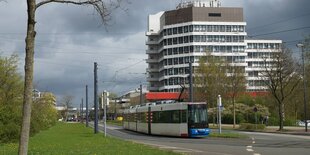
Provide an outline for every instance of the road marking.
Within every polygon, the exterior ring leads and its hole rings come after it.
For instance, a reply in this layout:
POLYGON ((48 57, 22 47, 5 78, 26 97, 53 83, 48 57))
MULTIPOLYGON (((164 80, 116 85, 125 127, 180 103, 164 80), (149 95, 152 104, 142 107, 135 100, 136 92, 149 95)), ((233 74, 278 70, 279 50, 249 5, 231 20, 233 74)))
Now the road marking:
POLYGON ((252 145, 251 147, 250 145, 246 147, 246 150, 249 152, 253 152, 255 150, 252 149, 252 145))
POLYGON ((158 148, 165 149, 176 149, 177 147, 166 146, 162 146, 158 148))
MULTIPOLYGON (((250 135, 265 135, 270 136, 281 137, 286 137, 295 138, 306 139, 310 139, 310 136, 298 135, 283 134, 279 133, 269 133, 253 132, 240 132, 243 133, 250 135)), ((271 138, 273 137, 269 137, 271 138)))
POLYGON ((260 155, 262 154, 256 153, 252 154, 255 155, 260 155))
POLYGON ((182 148, 170 146, 155 144, 151 143, 147 143, 139 141, 133 141, 137 143, 141 143, 143 144, 152 146, 157 147, 161 149, 169 149, 173 151, 180 152, 194 152, 199 153, 203 152, 203 151, 191 149, 186 148, 182 148))
POLYGON ((185 150, 173 150, 173 152, 182 153, 188 153, 193 151, 185 150))

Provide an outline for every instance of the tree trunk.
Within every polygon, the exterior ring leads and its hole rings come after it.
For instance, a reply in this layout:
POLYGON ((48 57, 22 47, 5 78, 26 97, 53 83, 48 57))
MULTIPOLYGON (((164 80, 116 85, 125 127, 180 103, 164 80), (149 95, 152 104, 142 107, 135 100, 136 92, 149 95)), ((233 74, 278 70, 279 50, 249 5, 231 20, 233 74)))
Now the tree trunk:
POLYGON ((28 151, 29 134, 30 128, 31 113, 32 95, 33 76, 34 54, 34 42, 36 33, 35 30, 35 17, 36 1, 34 0, 27 0, 27 6, 28 10, 27 11, 28 15, 27 28, 27 34, 25 42, 26 42, 26 49, 25 47, 26 52, 25 65, 24 67, 25 71, 24 91, 23 110, 23 117, 20 136, 19 147, 19 155, 27 155, 28 151))
POLYGON ((236 123, 236 119, 235 106, 235 99, 233 96, 233 128, 235 128, 236 123))
POLYGON ((279 103, 279 117, 280 115, 279 124, 279 131, 283 131, 284 127, 283 129, 284 123, 284 104, 283 103, 279 103))

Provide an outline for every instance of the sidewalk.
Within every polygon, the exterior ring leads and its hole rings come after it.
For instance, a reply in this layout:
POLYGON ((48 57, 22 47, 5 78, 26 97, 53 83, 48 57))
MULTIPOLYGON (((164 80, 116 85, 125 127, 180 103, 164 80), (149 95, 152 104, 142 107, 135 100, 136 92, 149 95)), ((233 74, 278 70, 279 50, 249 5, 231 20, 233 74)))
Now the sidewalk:
POLYGON ((308 127, 308 132, 305 132, 305 127, 293 126, 284 126, 284 131, 278 131, 279 127, 280 126, 267 126, 264 132, 277 133, 285 134, 300 135, 310 136, 310 131, 308 127))
MULTIPOLYGON (((275 133, 284 134, 299 135, 310 136, 310 129, 308 126, 308 132, 305 132, 305 127, 293 126, 284 126, 284 131, 278 131, 279 127, 280 126, 267 126, 265 130, 262 131, 260 130, 254 132, 258 132, 275 133)), ((237 130, 239 127, 238 123, 237 125, 236 123, 235 129, 233 129, 233 125, 231 124, 222 124, 222 129, 233 130, 237 130)), ((217 125, 213 126, 212 122, 210 125, 209 123, 210 128, 214 128, 212 129, 215 130, 217 129, 217 125)))

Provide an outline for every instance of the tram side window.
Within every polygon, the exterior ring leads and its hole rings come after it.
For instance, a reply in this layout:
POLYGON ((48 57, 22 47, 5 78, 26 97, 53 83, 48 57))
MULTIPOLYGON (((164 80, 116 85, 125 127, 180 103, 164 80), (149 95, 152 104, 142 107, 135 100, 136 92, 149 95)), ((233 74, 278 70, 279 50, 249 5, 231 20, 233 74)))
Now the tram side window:
POLYGON ((147 116, 146 118, 147 113, 140 113, 139 112, 140 116, 139 118, 141 123, 146 123, 147 121, 147 116))
POLYGON ((181 110, 181 123, 186 123, 187 121, 187 115, 186 117, 187 113, 186 110, 181 110))
POLYGON ((175 110, 170 112, 171 114, 171 123, 180 123, 180 118, 179 111, 175 110))
POLYGON ((123 120, 126 121, 127 121, 127 114, 123 114, 123 120))
POLYGON ((136 113, 135 116, 137 122, 138 122, 142 121, 140 119, 140 113, 136 113))
POLYGON ((186 121, 186 111, 184 110, 172 110, 170 111, 159 111, 153 112, 153 121, 151 122, 156 123, 186 123, 187 119, 186 121))

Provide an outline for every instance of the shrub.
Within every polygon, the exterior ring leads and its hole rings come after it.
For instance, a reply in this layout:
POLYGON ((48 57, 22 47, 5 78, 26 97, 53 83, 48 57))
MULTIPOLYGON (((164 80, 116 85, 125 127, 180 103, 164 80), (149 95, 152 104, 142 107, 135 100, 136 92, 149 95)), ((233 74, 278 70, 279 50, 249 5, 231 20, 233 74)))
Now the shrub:
POLYGON ((291 119, 287 119, 285 120, 284 121, 284 126, 295 126, 296 125, 296 121, 291 119))
POLYGON ((239 127, 240 130, 252 131, 259 130, 264 130, 266 126, 262 124, 257 124, 245 123, 241 123, 239 127))
POLYGON ((274 126, 278 126, 279 124, 279 119, 278 119, 274 117, 269 117, 268 121, 268 125, 274 126))

